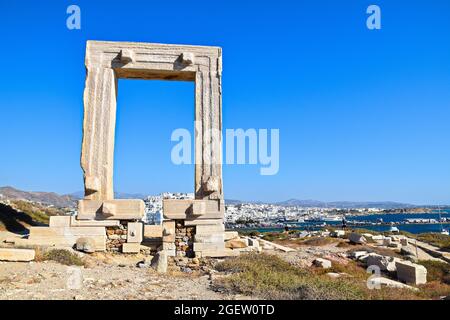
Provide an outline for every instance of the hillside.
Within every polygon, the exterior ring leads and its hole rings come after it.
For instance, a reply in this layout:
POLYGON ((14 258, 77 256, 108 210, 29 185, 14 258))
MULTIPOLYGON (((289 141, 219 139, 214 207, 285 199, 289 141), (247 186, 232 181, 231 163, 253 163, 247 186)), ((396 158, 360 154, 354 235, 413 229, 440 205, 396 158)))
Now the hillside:
POLYGON ((9 204, 0 203, 0 232, 5 230, 11 232, 22 233, 27 231, 28 227, 33 226, 38 226, 47 225, 49 220, 49 216, 63 214, 64 212, 58 208, 47 207, 26 201, 20 200, 10 200, 9 204))
POLYGON ((75 202, 73 198, 69 195, 59 195, 53 192, 41 192, 25 191, 19 190, 9 186, 0 187, 0 200, 24 200, 41 203, 45 205, 51 205, 62 208, 67 207, 71 207, 75 206, 75 202))

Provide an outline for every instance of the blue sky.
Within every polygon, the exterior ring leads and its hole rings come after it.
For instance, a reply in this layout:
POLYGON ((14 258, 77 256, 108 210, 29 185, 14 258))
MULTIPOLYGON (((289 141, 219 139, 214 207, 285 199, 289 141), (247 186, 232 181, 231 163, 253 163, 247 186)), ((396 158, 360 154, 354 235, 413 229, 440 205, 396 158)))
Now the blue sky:
MULTIPOLYGON (((260 176, 259 165, 226 165, 223 172, 225 197, 231 199, 279 201, 291 198, 326 200, 389 200, 416 203, 450 203, 450 2, 445 0, 425 1, 367 1, 359 0, 337 1, 310 0, 298 1, 170 1, 129 1, 125 2, 103 1, 1 1, 0 20, 3 59, 0 83, 0 185, 11 185, 23 189, 69 193, 82 189, 82 173, 79 163, 81 143, 82 99, 85 78, 84 57, 86 40, 134 41, 182 44, 215 45, 223 47, 223 128, 280 128, 280 170, 276 176, 260 176), (366 8, 371 4, 380 5, 382 15, 382 30, 366 29, 366 8), (81 30, 68 30, 66 8, 75 3, 81 8, 81 30)), ((119 85, 115 164, 115 191, 157 194, 163 191, 193 191, 193 166, 174 166, 170 159, 171 131, 180 127, 193 128, 194 88, 192 83, 127 80, 120 80, 119 85)))

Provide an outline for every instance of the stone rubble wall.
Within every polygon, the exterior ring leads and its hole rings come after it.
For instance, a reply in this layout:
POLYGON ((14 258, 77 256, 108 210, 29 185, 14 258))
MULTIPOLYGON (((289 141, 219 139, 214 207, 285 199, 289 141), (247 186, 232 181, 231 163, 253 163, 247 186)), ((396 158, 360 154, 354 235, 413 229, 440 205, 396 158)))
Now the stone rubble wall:
POLYGON ((120 225, 116 227, 107 227, 106 230, 107 238, 106 245, 106 249, 107 251, 116 252, 122 251, 122 248, 123 244, 127 242, 127 227, 121 224, 122 225, 120 225))

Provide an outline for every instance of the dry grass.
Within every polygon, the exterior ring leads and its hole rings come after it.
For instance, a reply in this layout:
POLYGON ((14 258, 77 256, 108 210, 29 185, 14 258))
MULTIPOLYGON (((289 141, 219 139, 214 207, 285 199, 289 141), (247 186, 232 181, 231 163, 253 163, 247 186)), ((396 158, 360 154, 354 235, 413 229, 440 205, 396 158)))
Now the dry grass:
POLYGON ((226 260, 215 266, 217 270, 225 272, 231 272, 232 275, 221 280, 220 286, 230 291, 236 291, 248 295, 257 296, 266 299, 285 299, 289 300, 293 299, 304 300, 335 300, 360 299, 364 298, 364 292, 348 281, 336 281, 325 275, 313 275, 310 271, 292 266, 279 257, 266 255, 249 254, 226 260))
POLYGON ((287 232, 267 232, 266 234, 265 232, 262 238, 268 241, 285 240, 291 238, 291 233, 287 232))
POLYGON ((45 252, 39 251, 36 252, 36 256, 35 261, 53 261, 64 265, 71 266, 85 266, 85 262, 84 259, 77 255, 77 254, 64 249, 53 249, 45 252))
POLYGON ((441 250, 450 252, 450 236, 438 233, 424 233, 416 236, 417 239, 421 241, 425 242, 440 248, 441 250))
POLYGON ((29 226, 36 226, 48 224, 50 214, 51 215, 55 215, 63 212, 53 208, 49 208, 36 204, 19 200, 14 200, 8 205, 0 203, 0 230, 6 230, 12 232, 25 232, 29 226))
POLYGON ((310 246, 322 246, 329 245, 335 243, 340 242, 340 240, 335 238, 325 237, 313 237, 301 241, 300 243, 303 245, 310 246))
POLYGON ((283 299, 314 300, 319 299, 324 300, 328 299, 339 300, 353 299, 366 300, 407 300, 436 299, 450 295, 450 286, 436 279, 442 279, 443 266, 436 267, 439 271, 437 277, 435 271, 431 271, 431 281, 427 284, 420 287, 420 291, 415 291, 408 289, 390 288, 386 287, 372 290, 367 288, 366 282, 370 275, 366 271, 365 267, 351 260, 346 266, 334 262, 331 269, 310 268, 306 269, 293 266, 276 256, 260 254, 250 254, 228 259, 216 265, 216 270, 230 274, 218 280, 213 284, 230 292, 239 293, 265 299, 283 299), (345 273, 345 275, 337 279, 333 279, 327 276, 327 272, 345 273))
POLYGON ((450 264, 446 263, 447 262, 433 261, 419 261, 419 264, 424 265, 427 270, 427 277, 429 281, 438 281, 448 285, 450 285, 450 264))

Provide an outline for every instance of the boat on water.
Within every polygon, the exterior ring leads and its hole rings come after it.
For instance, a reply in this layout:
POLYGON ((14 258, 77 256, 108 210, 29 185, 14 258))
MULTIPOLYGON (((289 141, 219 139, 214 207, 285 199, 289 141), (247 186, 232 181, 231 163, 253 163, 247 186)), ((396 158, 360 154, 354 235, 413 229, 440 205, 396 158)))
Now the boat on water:
POLYGON ((441 234, 445 235, 449 235, 449 231, 448 230, 443 228, 442 222, 442 218, 441 213, 440 206, 438 206, 439 219, 441 226, 441 234))
POLYGON ((342 218, 336 215, 330 215, 318 214, 314 214, 310 216, 305 218, 304 219, 305 222, 339 222, 343 219, 342 218))
POLYGON ((389 230, 389 232, 393 232, 397 233, 401 231, 397 228, 399 227, 393 226, 391 226, 389 230))

